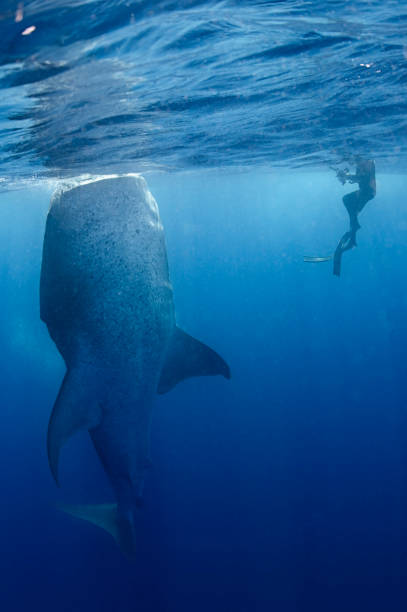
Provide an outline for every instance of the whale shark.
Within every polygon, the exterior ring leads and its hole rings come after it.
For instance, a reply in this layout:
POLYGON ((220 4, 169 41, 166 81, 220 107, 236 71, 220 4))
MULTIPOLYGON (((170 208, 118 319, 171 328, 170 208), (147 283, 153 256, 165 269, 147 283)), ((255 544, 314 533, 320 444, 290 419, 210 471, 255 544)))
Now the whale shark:
POLYGON ((68 439, 80 430, 88 430, 98 456, 111 484, 116 503, 93 506, 66 506, 66 511, 103 528, 113 536, 123 552, 132 557, 136 550, 136 512, 141 503, 145 473, 150 463, 150 432, 153 402, 156 393, 166 393, 184 379, 196 376, 221 375, 230 379, 230 367, 215 351, 176 326, 172 286, 170 282, 164 233, 157 204, 142 176, 126 175, 93 180, 58 189, 52 198, 46 222, 40 283, 40 315, 65 362, 66 371, 50 417, 47 440, 49 465, 55 481, 59 484, 58 467, 61 448, 68 439))

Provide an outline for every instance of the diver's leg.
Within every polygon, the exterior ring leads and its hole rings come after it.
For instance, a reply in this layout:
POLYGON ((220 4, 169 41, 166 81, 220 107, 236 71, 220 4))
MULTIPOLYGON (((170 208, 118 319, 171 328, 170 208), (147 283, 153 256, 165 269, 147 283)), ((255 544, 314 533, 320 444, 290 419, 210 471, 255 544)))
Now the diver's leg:
POLYGON ((359 192, 357 211, 357 213, 360 213, 363 209, 367 203, 369 201, 375 197, 375 195, 371 190, 367 189, 360 189, 359 192))
POLYGON ((348 194, 343 197, 343 202, 348 212, 350 220, 350 231, 346 232, 340 241, 335 251, 334 258, 334 265, 333 272, 335 276, 340 276, 342 254, 346 251, 351 249, 357 246, 356 237, 356 233, 361 227, 358 220, 358 214, 364 207, 368 201, 374 197, 370 192, 366 192, 361 190, 358 190, 348 194))
MULTIPOLYGON (((361 210, 360 205, 360 193, 358 189, 357 191, 347 194, 343 198, 343 202, 348 212, 350 220, 350 228, 352 232, 355 232, 361 228, 357 216, 359 211, 361 210)), ((364 205, 363 203, 362 209, 364 205)))
POLYGON ((350 225, 351 231, 353 235, 352 238, 353 246, 357 246, 356 239, 356 234, 359 229, 361 229, 361 225, 359 224, 358 215, 364 208, 368 201, 370 201, 374 196, 370 190, 364 190, 360 189, 358 192, 354 192, 356 197, 355 197, 354 201, 347 210, 348 210, 350 218, 350 225))

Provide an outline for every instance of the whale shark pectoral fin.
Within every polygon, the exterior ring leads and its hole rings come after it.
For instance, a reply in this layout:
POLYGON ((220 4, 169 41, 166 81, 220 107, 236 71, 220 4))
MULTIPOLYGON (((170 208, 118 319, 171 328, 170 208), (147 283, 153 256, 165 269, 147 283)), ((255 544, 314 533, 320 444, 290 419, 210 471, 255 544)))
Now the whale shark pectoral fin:
POLYGON ((58 467, 60 450, 66 441, 77 432, 82 429, 90 429, 95 427, 101 422, 101 410, 89 384, 87 368, 79 368, 67 371, 58 394, 50 419, 48 428, 47 443, 49 464, 53 477, 58 485, 58 467))
POLYGON ((176 327, 167 353, 166 360, 163 367, 157 391, 160 394, 168 392, 180 382, 185 379, 196 376, 222 375, 229 380, 231 376, 229 365, 216 352, 201 342, 184 332, 180 328, 176 327))

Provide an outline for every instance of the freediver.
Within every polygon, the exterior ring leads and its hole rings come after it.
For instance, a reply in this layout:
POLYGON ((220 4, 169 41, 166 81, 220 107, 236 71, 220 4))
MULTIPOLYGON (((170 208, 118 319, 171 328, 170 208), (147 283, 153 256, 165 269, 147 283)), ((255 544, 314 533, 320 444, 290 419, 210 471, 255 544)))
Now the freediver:
POLYGON ((349 215, 350 223, 350 229, 344 234, 339 242, 334 254, 334 258, 333 274, 339 277, 341 269, 341 259, 344 252, 357 246, 356 237, 356 233, 361 227, 358 220, 358 215, 363 209, 368 201, 374 198, 376 194, 375 167, 374 161, 365 159, 356 155, 354 159, 356 167, 355 175, 349 174, 349 169, 337 170, 337 176, 342 184, 348 183, 358 183, 359 189, 343 196, 343 203, 349 215))

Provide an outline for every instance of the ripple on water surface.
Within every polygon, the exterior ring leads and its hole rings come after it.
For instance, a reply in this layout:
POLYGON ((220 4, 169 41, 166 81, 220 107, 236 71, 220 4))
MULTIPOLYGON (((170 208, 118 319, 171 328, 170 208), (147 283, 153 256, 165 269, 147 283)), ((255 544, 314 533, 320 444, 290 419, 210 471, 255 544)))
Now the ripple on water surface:
POLYGON ((195 167, 312 166, 337 161, 355 151, 375 157, 383 168, 398 170, 405 162, 407 126, 405 92, 407 77, 407 2, 364 0, 358 2, 238 1, 207 2, 195 0, 151 2, 47 0, 18 3, 0 3, 0 84, 3 92, 0 107, 0 157, 4 182, 37 174, 62 175, 155 169, 181 170, 195 167))

